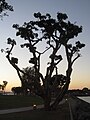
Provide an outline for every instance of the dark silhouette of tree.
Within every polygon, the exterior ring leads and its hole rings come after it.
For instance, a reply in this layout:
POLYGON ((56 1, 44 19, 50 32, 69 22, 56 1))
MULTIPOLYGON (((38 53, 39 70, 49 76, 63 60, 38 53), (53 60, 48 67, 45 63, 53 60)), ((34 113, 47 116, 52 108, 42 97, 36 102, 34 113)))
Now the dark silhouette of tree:
POLYGON ((14 94, 15 96, 15 88, 17 87, 12 87, 11 90, 14 94))
POLYGON ((24 94, 27 94, 29 91, 29 93, 33 93, 34 87, 35 71, 34 67, 25 67, 27 68, 23 68, 24 73, 27 73, 25 74, 22 73, 21 78, 22 76, 22 80, 21 84, 23 88, 24 92, 24 94))
MULTIPOLYGON (((80 51, 85 45, 79 41, 76 41, 74 45, 70 43, 73 38, 78 36, 78 34, 82 32, 82 26, 79 27, 78 25, 74 24, 69 21, 67 21, 68 16, 65 14, 61 13, 57 13, 57 17, 56 19, 52 18, 50 14, 42 15, 39 11, 38 13, 34 13, 34 17, 37 19, 35 21, 31 21, 27 23, 26 22, 21 26, 17 25, 19 24, 15 24, 14 23, 13 28, 17 29, 16 36, 19 36, 24 39, 26 43, 22 44, 21 43, 21 48, 27 48, 32 55, 34 57, 30 58, 29 63, 32 64, 35 71, 34 80, 33 78, 34 84, 34 92, 38 95, 42 97, 44 101, 44 106, 46 110, 56 109, 59 103, 63 98, 67 91, 69 86, 71 77, 72 69, 74 62, 81 56, 80 51), (65 48, 65 53, 67 61, 67 66, 66 73, 67 74, 63 75, 59 73, 58 75, 58 65, 63 59, 61 54, 59 54, 62 46, 65 48), (50 52, 49 56, 47 56, 49 59, 48 65, 47 65, 45 77, 44 76, 41 72, 40 70, 41 64, 41 58, 47 51, 51 51, 50 52), (58 90, 57 96, 55 100, 52 104, 50 104, 51 102, 52 95, 52 91, 55 92, 57 88, 61 88, 58 90), (46 47, 43 51, 39 51, 39 50, 37 46, 38 44, 43 42, 46 43, 46 47), (56 73, 55 75, 54 73, 55 71, 56 73)), ((7 53, 6 57, 11 65, 15 68, 19 77, 22 83, 23 81, 21 74, 22 72, 25 76, 26 74, 29 78, 29 74, 22 70, 18 67, 18 58, 11 57, 11 54, 13 49, 16 44, 16 42, 14 39, 8 38, 7 41, 7 45, 8 43, 11 47, 7 49, 6 50, 5 52, 7 53)))
POLYGON ((83 91, 87 91, 90 90, 86 87, 85 87, 81 90, 83 91))
POLYGON ((7 81, 3 81, 2 89, 4 90, 8 82, 7 81))
POLYGON ((2 20, 3 16, 8 16, 7 12, 5 11, 13 11, 13 6, 9 5, 6 1, 7 0, 0 0, 0 17, 2 20))
POLYGON ((21 87, 12 87, 11 90, 14 94, 15 95, 22 95, 23 93, 23 88, 21 87))
POLYGON ((0 89, 3 90, 5 92, 4 89, 5 91, 5 88, 8 82, 7 81, 3 81, 3 82, 2 86, 0 83, 0 89))

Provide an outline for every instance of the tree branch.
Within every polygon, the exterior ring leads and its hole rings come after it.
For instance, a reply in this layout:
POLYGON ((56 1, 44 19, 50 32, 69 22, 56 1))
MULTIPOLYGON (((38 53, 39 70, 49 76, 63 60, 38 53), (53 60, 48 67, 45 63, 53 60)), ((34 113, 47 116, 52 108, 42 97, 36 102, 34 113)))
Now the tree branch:
POLYGON ((68 63, 70 62, 69 53, 67 45, 65 45, 66 54, 68 63))
POLYGON ((80 54, 78 54, 77 57, 74 58, 71 64, 73 65, 73 64, 80 56, 80 54))

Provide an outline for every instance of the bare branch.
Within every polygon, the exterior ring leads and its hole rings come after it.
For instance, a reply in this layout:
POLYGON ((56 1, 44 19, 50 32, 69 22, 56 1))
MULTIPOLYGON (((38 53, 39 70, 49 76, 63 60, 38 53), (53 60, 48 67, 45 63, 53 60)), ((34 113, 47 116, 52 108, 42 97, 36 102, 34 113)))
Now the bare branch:
POLYGON ((73 64, 80 56, 80 54, 78 54, 77 57, 74 58, 71 64, 73 65, 73 64))
POLYGON ((67 61, 70 62, 69 53, 67 45, 65 45, 66 54, 67 58, 67 61))

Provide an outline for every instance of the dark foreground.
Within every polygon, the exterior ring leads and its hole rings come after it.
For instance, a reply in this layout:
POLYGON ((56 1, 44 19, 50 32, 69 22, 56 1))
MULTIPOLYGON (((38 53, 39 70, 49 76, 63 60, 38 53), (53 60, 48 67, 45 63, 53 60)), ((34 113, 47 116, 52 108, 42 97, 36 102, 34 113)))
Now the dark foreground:
POLYGON ((70 120, 70 115, 69 106, 67 102, 63 103, 65 104, 60 105, 58 109, 55 111, 45 111, 42 109, 34 110, 23 112, 16 113, 10 114, 8 114, 0 115, 0 120, 70 120))
MULTIPOLYGON (((85 102, 84 101, 77 98, 78 97, 71 96, 67 96, 67 98, 65 102, 59 106, 57 110, 55 111, 46 111, 43 109, 30 110, 28 111, 15 113, 3 114, 0 115, 0 120, 90 120, 90 104, 85 102)), ((37 102, 36 98, 33 98, 32 100, 29 98, 32 102, 34 99, 34 101, 36 100, 37 102)), ((40 99, 38 103, 41 103, 41 101, 40 99)), ((26 102, 27 104, 27 101, 23 101, 26 102)), ((21 99, 20 97, 19 99, 21 99)), ((15 103, 15 100, 14 101, 15 103)), ((17 104, 16 105, 17 107, 17 104)))

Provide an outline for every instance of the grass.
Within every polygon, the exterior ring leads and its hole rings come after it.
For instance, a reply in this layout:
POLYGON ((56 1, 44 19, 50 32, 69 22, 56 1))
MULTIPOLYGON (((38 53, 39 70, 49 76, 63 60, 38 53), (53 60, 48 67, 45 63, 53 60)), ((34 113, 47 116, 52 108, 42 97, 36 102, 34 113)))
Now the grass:
POLYGON ((69 111, 68 103, 64 103, 64 104, 59 106, 59 108, 55 111, 45 111, 42 109, 35 110, 23 112, 17 113, 8 114, 0 115, 0 120, 70 120, 70 116, 69 111))
POLYGON ((32 106, 34 104, 38 105, 39 104, 43 104, 43 100, 39 97, 33 96, 17 96, 11 95, 13 96, 9 95, 11 96, 5 95, 1 95, 0 98, 0 110, 5 109, 17 108, 22 107, 32 106))

